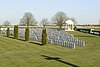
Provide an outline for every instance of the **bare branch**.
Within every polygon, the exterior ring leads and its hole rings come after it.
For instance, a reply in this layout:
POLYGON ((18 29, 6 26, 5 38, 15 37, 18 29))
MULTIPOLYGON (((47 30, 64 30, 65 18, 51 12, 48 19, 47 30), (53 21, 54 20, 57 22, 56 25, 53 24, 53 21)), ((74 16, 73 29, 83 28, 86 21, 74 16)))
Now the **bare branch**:
POLYGON ((43 18, 40 23, 42 26, 45 26, 49 24, 48 18, 43 18))
POLYGON ((6 26, 8 26, 12 23, 10 21, 6 20, 3 25, 6 26))
POLYGON ((53 23, 57 25, 58 27, 59 25, 59 29, 62 29, 63 24, 63 22, 64 24, 67 19, 67 17, 65 13, 60 11, 58 12, 54 15, 52 19, 53 23))
POLYGON ((26 12, 23 17, 23 18, 20 19, 20 23, 19 24, 21 25, 32 26, 37 24, 37 22, 32 14, 33 13, 27 12, 26 12))

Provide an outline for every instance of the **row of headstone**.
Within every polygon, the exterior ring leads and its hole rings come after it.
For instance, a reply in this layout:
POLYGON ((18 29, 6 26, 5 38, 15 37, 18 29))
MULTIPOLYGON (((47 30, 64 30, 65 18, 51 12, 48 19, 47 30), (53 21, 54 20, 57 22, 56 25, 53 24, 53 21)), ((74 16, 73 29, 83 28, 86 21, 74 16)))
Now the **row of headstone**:
POLYGON ((76 49, 75 48, 76 44, 78 46, 85 46, 85 41, 80 41, 82 40, 75 39, 73 35, 66 33, 68 32, 63 31, 53 30, 54 29, 51 29, 47 30, 47 31, 49 35, 48 36, 48 43, 56 44, 57 45, 64 46, 72 48, 76 49), (53 33, 50 33, 51 32, 53 33))
MULTIPOLYGON (((69 47, 70 48, 74 48, 75 50, 75 46, 85 46, 85 41, 80 41, 82 40, 75 39, 73 35, 69 34, 66 32, 61 30, 61 31, 56 30, 58 29, 47 29, 47 35, 48 43, 57 45, 62 46, 69 47)), ((30 28, 30 40, 38 41, 41 42, 42 38, 42 28, 30 28)), ((19 28, 18 32, 19 30, 19 37, 21 38, 25 38, 25 28, 19 28)), ((10 35, 13 36, 14 36, 14 31, 11 27, 10 29, 10 35)), ((2 29, 2 33, 5 34, 6 34, 6 30, 8 29, 2 29)))
POLYGON ((70 48, 74 48, 75 50, 75 43, 66 41, 56 40, 51 39, 51 41, 49 38, 48 43, 54 44, 60 46, 69 47, 70 48))

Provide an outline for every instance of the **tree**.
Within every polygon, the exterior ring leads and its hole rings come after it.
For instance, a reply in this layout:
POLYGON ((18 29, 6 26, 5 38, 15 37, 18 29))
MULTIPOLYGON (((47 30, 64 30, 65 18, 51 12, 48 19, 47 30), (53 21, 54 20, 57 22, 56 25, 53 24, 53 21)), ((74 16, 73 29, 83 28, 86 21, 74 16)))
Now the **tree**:
POLYGON ((3 26, 0 26, 0 34, 1 32, 1 27, 3 26))
POLYGON ((47 26, 45 25, 49 24, 48 18, 43 18, 40 23, 42 26, 47 26))
POLYGON ((57 25, 57 27, 58 25, 60 30, 61 30, 63 25, 67 19, 67 17, 65 13, 60 11, 58 12, 54 15, 52 19, 53 23, 57 25))
POLYGON ((7 37, 11 36, 10 35, 10 29, 8 27, 6 33, 7 37))
POLYGON ((12 23, 11 22, 7 20, 6 20, 3 25, 7 27, 8 26, 12 23))
POLYGON ((29 39, 29 27, 26 27, 25 32, 25 41, 28 41, 29 39))
POLYGON ((18 37, 18 26, 16 24, 14 27, 14 38, 17 39, 18 37))
POLYGON ((47 34, 45 26, 44 25, 42 32, 42 45, 46 45, 47 43, 47 34))
POLYGON ((76 27, 77 23, 77 22, 75 18, 73 17, 69 18, 68 19, 73 21, 76 27))
POLYGON ((33 13, 27 12, 26 12, 23 17, 23 18, 20 19, 20 23, 18 24, 22 25, 26 25, 28 27, 30 24, 32 26, 37 24, 37 22, 32 14, 33 13))

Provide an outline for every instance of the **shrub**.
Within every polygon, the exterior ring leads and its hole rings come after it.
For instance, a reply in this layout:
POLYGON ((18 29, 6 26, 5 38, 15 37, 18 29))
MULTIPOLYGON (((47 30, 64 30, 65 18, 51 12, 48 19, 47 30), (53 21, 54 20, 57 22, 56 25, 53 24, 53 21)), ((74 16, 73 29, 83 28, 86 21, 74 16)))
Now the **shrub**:
POLYGON ((46 45, 47 43, 47 37, 46 28, 44 27, 42 31, 42 45, 46 45))
POLYGON ((0 27, 0 34, 1 32, 1 25, 0 27))
POLYGON ((17 39, 18 37, 18 26, 16 24, 14 27, 14 38, 17 39))
POLYGON ((6 33, 7 37, 11 36, 10 35, 10 31, 8 27, 6 33))
POLYGON ((77 28, 78 27, 74 26, 74 30, 77 30, 77 28))
POLYGON ((29 39, 29 28, 28 26, 25 30, 25 41, 28 41, 29 39))

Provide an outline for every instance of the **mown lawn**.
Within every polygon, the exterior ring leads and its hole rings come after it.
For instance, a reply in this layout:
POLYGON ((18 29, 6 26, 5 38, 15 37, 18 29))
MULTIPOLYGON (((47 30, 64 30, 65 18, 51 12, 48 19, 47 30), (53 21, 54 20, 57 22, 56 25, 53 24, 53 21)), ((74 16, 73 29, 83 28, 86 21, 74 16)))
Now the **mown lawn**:
POLYGON ((65 47, 58 46, 49 44, 44 46, 40 46, 39 43, 34 42, 32 41, 26 42, 21 40, 17 40, 12 38, 8 38, 0 34, 0 67, 100 67, 100 36, 97 36, 89 34, 78 32, 74 31, 76 32, 67 32, 73 34, 74 34, 76 38, 78 38, 82 40, 86 41, 86 46, 82 47, 77 46, 76 49, 72 49, 65 47))

